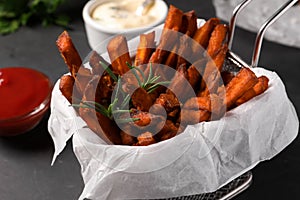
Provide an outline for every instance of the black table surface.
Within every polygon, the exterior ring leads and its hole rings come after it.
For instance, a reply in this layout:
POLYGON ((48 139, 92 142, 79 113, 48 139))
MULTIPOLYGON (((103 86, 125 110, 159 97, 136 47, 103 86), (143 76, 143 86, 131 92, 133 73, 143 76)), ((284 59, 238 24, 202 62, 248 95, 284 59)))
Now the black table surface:
MULTIPOLYGON (((40 200, 77 199, 81 193, 84 186, 81 175, 79 164, 72 150, 72 143, 68 142, 66 148, 60 155, 53 166, 50 165, 54 150, 53 143, 47 129, 49 112, 37 127, 25 134, 13 137, 0 137, 0 199, 7 200, 16 200, 21 199, 40 200)), ((67 72, 67 68, 56 47, 55 42, 58 36, 64 29, 57 26, 42 27, 39 24, 27 27, 23 27, 15 33, 0 37, 0 68, 8 66, 25 66, 37 69, 48 75, 54 83, 61 75, 67 72)), ((298 196, 300 185, 300 141, 298 136, 286 149, 269 161, 262 162, 252 170, 254 176, 251 187, 235 198, 238 199, 290 199, 298 196)), ((299 76, 300 70, 300 49, 274 43, 264 40, 259 65, 278 73, 285 84, 288 95, 299 114, 300 104, 299 76)), ((72 17, 69 32, 77 49, 83 58, 92 50, 88 45, 81 13, 85 1, 68 1, 68 5, 62 10, 72 17)), ((175 5, 184 11, 195 10, 199 18, 207 19, 216 15, 212 2, 208 0, 187 0, 183 1, 169 0, 166 3, 175 5)), ((235 37, 233 50, 246 61, 250 62, 254 42, 256 34, 238 28, 235 37)))

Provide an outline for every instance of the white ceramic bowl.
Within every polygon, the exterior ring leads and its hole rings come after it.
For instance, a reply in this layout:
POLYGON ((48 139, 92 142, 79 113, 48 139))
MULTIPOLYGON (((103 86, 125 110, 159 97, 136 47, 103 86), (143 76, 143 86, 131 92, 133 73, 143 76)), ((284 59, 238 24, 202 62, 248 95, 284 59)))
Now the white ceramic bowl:
MULTIPOLYGON (((166 3, 162 0, 156 0, 156 6, 160 9, 157 9, 157 13, 158 19, 152 23, 145 26, 137 27, 139 28, 119 29, 121 30, 115 29, 110 29, 101 25, 94 20, 91 16, 91 14, 96 7, 102 3, 107 2, 107 0, 89 0, 85 5, 82 13, 86 31, 87 37, 89 44, 92 49, 96 49, 99 48, 99 44, 106 46, 107 43, 109 38, 117 34, 123 34, 128 40, 162 23, 165 19, 167 15, 168 11, 168 7, 166 3)), ((121 0, 111 0, 114 1, 121 2, 121 0)))

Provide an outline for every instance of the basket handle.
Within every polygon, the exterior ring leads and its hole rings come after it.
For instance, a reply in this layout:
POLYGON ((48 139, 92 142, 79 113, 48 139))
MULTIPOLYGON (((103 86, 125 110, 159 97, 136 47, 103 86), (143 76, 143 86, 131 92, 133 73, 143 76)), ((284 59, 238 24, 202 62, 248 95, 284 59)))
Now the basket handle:
POLYGON ((244 1, 237 5, 234 9, 230 20, 229 27, 228 43, 228 47, 231 51, 233 40, 234 34, 236 23, 236 21, 237 17, 241 10, 247 6, 252 0, 244 0, 244 1))
POLYGON ((253 53, 252 58, 252 62, 251 66, 254 67, 258 65, 261 49, 263 38, 266 31, 268 27, 272 24, 279 18, 290 8, 299 1, 297 0, 291 0, 285 4, 278 10, 277 10, 275 14, 273 15, 268 19, 266 21, 259 30, 256 37, 253 53))

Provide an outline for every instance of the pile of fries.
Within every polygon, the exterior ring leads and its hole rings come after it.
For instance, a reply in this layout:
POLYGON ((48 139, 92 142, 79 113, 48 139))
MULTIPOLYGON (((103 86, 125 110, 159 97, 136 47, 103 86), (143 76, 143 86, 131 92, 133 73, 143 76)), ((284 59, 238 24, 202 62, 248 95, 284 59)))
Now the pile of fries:
POLYGON ((56 42, 60 53, 69 69, 70 74, 61 77, 59 87, 61 92, 91 129, 109 144, 118 144, 140 146, 145 146, 169 139, 183 132, 187 125, 195 124, 203 121, 218 120, 229 110, 244 103, 250 99, 264 92, 268 87, 268 78, 264 76, 258 77, 249 69, 245 67, 235 73, 225 70, 224 66, 228 50, 227 40, 228 26, 221 23, 219 19, 212 18, 205 22, 203 26, 197 28, 197 17, 194 11, 184 12, 171 5, 158 44, 155 41, 155 32, 140 35, 140 40, 135 55, 130 55, 126 38, 120 34, 116 36, 107 44, 107 52, 110 59, 110 63, 93 50, 89 57, 90 68, 83 67, 82 60, 66 30, 59 36, 56 42))

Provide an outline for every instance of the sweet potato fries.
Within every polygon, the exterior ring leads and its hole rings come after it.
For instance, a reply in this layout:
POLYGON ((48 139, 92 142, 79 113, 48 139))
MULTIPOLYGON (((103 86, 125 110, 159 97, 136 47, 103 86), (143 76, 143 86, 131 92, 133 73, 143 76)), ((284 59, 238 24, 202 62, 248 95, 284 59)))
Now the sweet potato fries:
POLYGON ((242 68, 236 73, 227 72, 224 67, 228 50, 227 39, 228 27, 216 18, 212 18, 205 22, 201 27, 197 27, 197 17, 194 11, 184 13, 179 9, 171 5, 159 41, 155 43, 155 32, 140 35, 140 40, 135 55, 130 55, 126 38, 120 34, 115 37, 107 44, 107 51, 110 61, 106 60, 93 50, 89 57, 89 68, 84 67, 81 59, 68 33, 64 31, 58 38, 56 44, 71 74, 61 76, 59 88, 62 93, 91 129, 109 144, 118 144, 138 146, 150 145, 171 138, 184 131, 187 125, 195 124, 200 122, 220 119, 229 110, 246 102, 252 98, 263 93, 268 87, 268 78, 264 76, 258 77, 248 68, 242 68))

